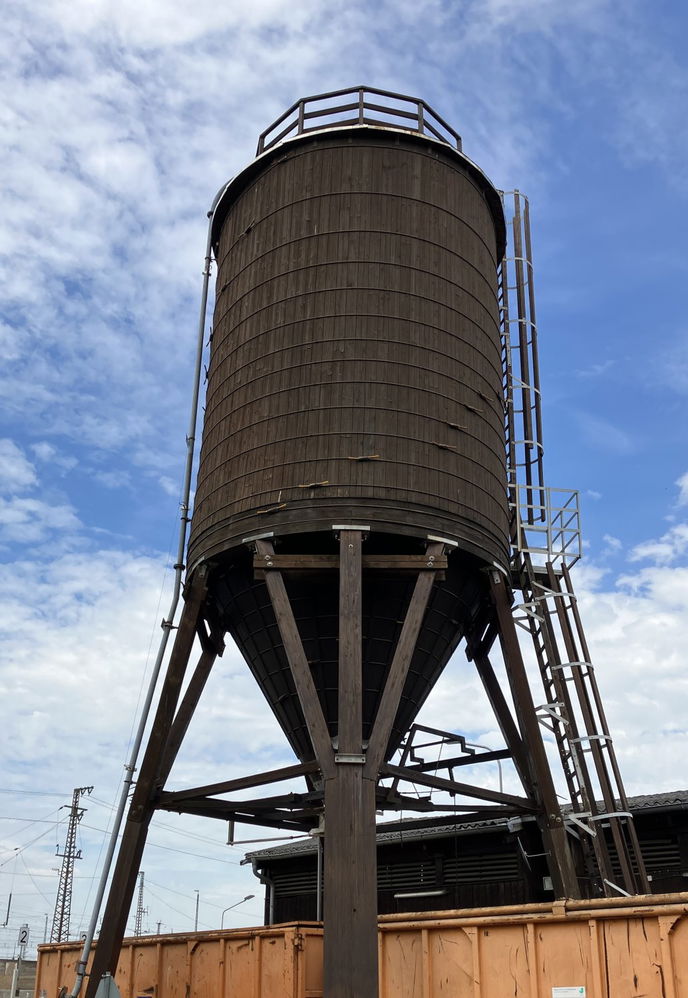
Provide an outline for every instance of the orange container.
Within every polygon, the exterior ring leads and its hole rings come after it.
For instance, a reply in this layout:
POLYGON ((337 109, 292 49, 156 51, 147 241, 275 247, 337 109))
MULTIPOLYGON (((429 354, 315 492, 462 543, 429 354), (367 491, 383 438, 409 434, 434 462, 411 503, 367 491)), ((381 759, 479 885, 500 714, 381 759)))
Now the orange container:
MULTIPOLYGON (((380 920, 380 998, 580 998, 688 998, 688 893, 442 912, 382 916, 380 920)), ((322 930, 315 922, 249 929, 125 939, 116 978, 123 998, 322 998, 322 930)), ((71 989, 80 948, 76 943, 39 946, 36 996, 56 998, 61 984, 71 989)))

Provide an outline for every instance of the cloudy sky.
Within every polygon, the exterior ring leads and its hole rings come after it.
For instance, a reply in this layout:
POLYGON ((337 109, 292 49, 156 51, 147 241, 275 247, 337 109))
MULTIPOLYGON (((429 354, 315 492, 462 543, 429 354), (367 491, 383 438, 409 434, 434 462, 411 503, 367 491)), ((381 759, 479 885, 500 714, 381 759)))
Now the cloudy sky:
MULTIPOLYGON (((463 135, 465 150, 502 189, 521 188, 532 200, 548 484, 582 490, 586 558, 576 573, 585 621, 629 793, 685 788, 688 620, 688 516, 686 264, 683 227, 688 198, 685 41, 688 18, 677 0, 380 0, 374 5, 355 0, 339 8, 319 0, 238 0, 224 4, 202 0, 36 0, 32 5, 7 0, 0 39, 2 146, 0 377, 1 731, 0 916, 13 893, 8 925, 0 931, 0 956, 11 955, 19 923, 30 922, 33 941, 42 940, 45 914, 52 916, 66 810, 74 786, 94 785, 81 827, 71 931, 85 929, 99 859, 135 716, 169 599, 208 205, 219 187, 253 157, 258 134, 299 96, 363 83, 422 96, 463 135)), ((240 861, 249 845, 225 846, 225 827, 168 816, 155 822, 145 856, 147 929, 192 929, 196 889, 200 895, 200 927, 219 926, 222 909, 260 888, 240 861)), ((233 648, 227 649, 173 776, 180 787, 289 762, 289 752, 233 648)), ((424 716, 487 744, 498 737, 465 665, 457 658, 424 716), (447 716, 447 701, 467 708, 447 716)), ((226 914, 225 925, 256 924, 262 917, 257 898, 226 914)))

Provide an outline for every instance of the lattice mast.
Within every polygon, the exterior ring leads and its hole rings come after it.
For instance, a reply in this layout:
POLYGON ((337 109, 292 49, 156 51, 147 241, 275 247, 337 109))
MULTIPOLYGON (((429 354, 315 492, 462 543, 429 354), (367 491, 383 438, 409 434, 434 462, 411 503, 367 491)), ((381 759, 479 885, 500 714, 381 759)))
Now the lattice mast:
POLYGON ((82 857, 81 850, 76 848, 77 828, 86 810, 80 806, 81 797, 92 792, 94 786, 74 788, 65 845, 63 853, 59 853, 59 846, 56 847, 56 855, 62 857, 62 863, 50 938, 50 942, 61 942, 69 939, 74 862, 82 857))
POLYGON ((139 874, 139 880, 135 921, 134 935, 138 937, 142 935, 142 928, 143 918, 147 910, 144 906, 144 882, 145 874, 142 870, 139 874))
POLYGON ((509 499, 512 516, 512 586, 523 598, 513 607, 515 623, 530 633, 545 694, 545 702, 538 710, 541 724, 554 735, 571 803, 569 830, 579 841, 588 879, 605 895, 646 892, 649 888, 640 849, 609 731, 569 571, 582 554, 578 493, 546 487, 544 475, 541 400, 531 238, 528 200, 518 189, 503 196, 511 247, 500 266, 499 281, 509 499), (605 837, 603 823, 610 828, 610 844, 605 837))

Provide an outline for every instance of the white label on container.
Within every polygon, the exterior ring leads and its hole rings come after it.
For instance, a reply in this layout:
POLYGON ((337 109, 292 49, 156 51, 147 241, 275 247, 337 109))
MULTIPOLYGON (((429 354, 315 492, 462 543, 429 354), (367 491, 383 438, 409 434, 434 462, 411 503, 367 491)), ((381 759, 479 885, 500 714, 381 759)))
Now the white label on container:
POLYGON ((583 986, 568 986, 564 987, 552 987, 552 998, 585 998, 586 994, 586 988, 583 986))

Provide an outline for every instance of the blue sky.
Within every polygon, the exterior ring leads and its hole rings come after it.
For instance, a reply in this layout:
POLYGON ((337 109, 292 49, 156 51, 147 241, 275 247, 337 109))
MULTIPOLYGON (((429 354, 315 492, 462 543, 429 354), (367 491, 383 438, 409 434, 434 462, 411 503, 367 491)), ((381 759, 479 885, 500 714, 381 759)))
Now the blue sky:
MULTIPOLYGON (((0 796, 0 910, 13 891, 10 926, 0 931, 0 956, 11 952, 18 922, 28 920, 39 939, 56 891, 54 844, 65 836, 54 812, 79 784, 96 786, 82 830, 84 854, 75 891, 73 929, 87 920, 88 897, 147 667, 169 597, 207 210, 217 189, 253 157, 258 134, 299 96, 362 83, 422 96, 463 135, 465 150, 502 189, 520 188, 531 197, 548 483, 582 490, 586 558, 577 573, 587 628, 628 788, 638 793, 685 786, 688 618, 688 463, 685 410, 688 393, 684 226, 688 195, 685 39, 688 19, 681 4, 576 0, 399 0, 334 8, 320 0, 217 3, 150 0, 39 0, 30 7, 9 0, 0 41, 4 88, 0 235, 3 299, 0 317, 0 584, 2 588, 2 792, 0 796)), ((217 925, 222 908, 259 889, 240 862, 244 848, 223 845, 224 828, 169 816, 156 826, 143 865, 151 886, 149 923, 180 930, 192 927, 195 888, 202 893, 201 925, 217 925)), ((227 650, 174 778, 182 785, 289 761, 288 751, 233 649, 227 650)), ((472 678, 458 661, 427 708, 427 719, 488 741, 497 735, 472 678), (468 705, 469 721, 445 716, 447 697, 468 705)), ((236 924, 261 920, 257 901, 228 916, 236 924)))

